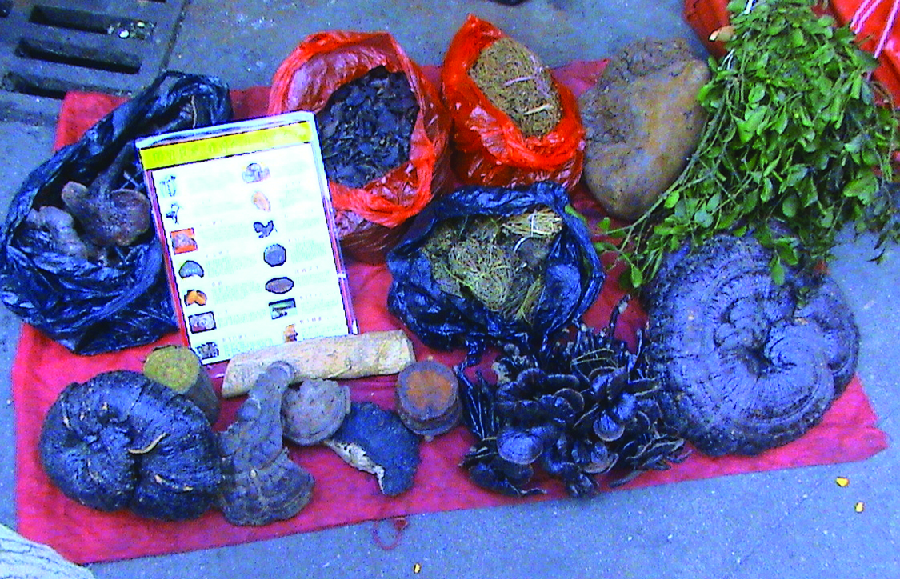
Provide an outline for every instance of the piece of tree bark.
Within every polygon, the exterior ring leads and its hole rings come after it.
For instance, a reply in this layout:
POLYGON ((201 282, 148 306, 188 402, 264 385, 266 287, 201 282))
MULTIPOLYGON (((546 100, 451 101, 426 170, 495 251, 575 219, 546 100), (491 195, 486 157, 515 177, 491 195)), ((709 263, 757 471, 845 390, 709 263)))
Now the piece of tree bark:
POLYGON ((348 379, 379 375, 396 374, 415 361, 412 343, 402 330, 388 330, 341 336, 316 338, 295 342, 290 342, 255 351, 235 355, 228 363, 222 385, 222 396, 227 398, 247 393, 258 375, 275 361, 285 361, 295 369, 295 380, 312 379, 348 379))
POLYGON ((48 546, 28 540, 5 526, 0 525, 0 574, 4 577, 14 577, 18 579, 94 579, 94 575, 90 570, 76 565, 66 560, 58 553, 48 546))

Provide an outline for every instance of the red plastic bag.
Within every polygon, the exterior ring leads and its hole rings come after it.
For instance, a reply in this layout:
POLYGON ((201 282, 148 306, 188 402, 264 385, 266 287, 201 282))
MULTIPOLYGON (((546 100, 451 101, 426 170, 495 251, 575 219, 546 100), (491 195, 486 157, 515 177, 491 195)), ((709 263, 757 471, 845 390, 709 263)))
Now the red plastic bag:
POLYGON ((333 203, 338 213, 350 211, 356 215, 348 220, 365 239, 352 239, 352 234, 341 238, 342 243, 369 255, 360 260, 371 262, 383 261, 384 253, 404 229, 401 225, 420 211, 431 199, 452 184, 449 165, 444 154, 449 142, 449 118, 441 102, 437 88, 424 75, 421 68, 409 58, 389 33, 363 33, 347 31, 330 31, 310 35, 285 59, 275 73, 270 91, 268 114, 277 114, 299 110, 317 112, 324 108, 334 90, 380 66, 392 73, 403 72, 419 105, 419 111, 410 140, 410 160, 358 189, 328 181, 333 203), (371 223, 359 224, 360 217, 371 223), (373 247, 365 248, 363 242, 371 243, 373 247), (392 232, 385 231, 383 227, 392 228, 392 232))
POLYGON ((570 190, 581 177, 585 144, 585 134, 574 94, 554 77, 554 85, 560 96, 562 117, 553 130, 541 137, 525 137, 509 116, 492 104, 469 75, 469 71, 484 48, 506 35, 491 23, 470 15, 454 37, 444 59, 441 76, 443 97, 453 121, 453 164, 457 176, 468 184, 499 186, 526 186, 539 181, 556 181, 570 190))

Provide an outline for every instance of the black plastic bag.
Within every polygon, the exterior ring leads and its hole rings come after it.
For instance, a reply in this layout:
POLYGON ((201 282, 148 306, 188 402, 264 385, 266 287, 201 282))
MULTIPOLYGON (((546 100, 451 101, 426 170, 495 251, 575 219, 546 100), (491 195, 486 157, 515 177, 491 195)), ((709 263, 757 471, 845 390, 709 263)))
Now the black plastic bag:
POLYGON ((595 302, 605 278, 602 266, 583 222, 565 211, 568 198, 565 189, 557 183, 541 182, 527 187, 512 188, 492 187, 464 187, 447 196, 434 201, 419 214, 405 237, 388 255, 387 263, 393 277, 388 299, 388 309, 428 346, 439 350, 467 349, 471 361, 481 354, 486 346, 510 342, 531 348, 541 349, 546 345, 553 333, 578 319, 595 302), (562 220, 563 226, 544 261, 543 282, 544 288, 528 323, 505 316, 488 308, 481 302, 443 291, 432 274, 432 264, 422 250, 437 225, 447 219, 480 216, 507 216, 520 214, 538 206, 550 207, 562 220))
POLYGON ((228 86, 217 78, 170 71, 159 76, 153 83, 88 129, 78 141, 58 151, 28 176, 12 201, 0 235, 0 300, 15 314, 76 354, 97 354, 152 342, 178 328, 164 270, 162 248, 152 230, 132 245, 108 250, 110 259, 97 263, 57 252, 45 233, 22 225, 31 209, 49 205, 62 208, 61 187, 72 180, 90 187, 94 183, 115 189, 125 187, 147 193, 133 140, 142 136, 223 123, 233 118, 228 86))

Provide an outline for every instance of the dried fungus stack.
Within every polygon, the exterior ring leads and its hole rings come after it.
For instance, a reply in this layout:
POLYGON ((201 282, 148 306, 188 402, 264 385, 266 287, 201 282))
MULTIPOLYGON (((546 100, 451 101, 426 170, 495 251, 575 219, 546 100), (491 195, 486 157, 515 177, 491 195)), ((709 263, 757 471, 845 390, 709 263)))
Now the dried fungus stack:
POLYGON ((472 382, 462 375, 466 423, 479 440, 462 461, 474 483, 489 489, 511 495, 525 495, 537 490, 528 488, 538 467, 562 482, 571 496, 590 496, 599 489, 593 475, 618 471, 622 475, 610 484, 623 484, 644 471, 665 469, 684 458, 684 441, 663 424, 659 401, 659 385, 646 366, 640 342, 635 353, 630 352, 626 344, 614 337, 616 316, 614 312, 610 325, 599 332, 583 326, 568 340, 536 353, 520 353, 515 347, 507 346, 494 365, 498 378, 497 385, 490 385, 482 376, 472 382))

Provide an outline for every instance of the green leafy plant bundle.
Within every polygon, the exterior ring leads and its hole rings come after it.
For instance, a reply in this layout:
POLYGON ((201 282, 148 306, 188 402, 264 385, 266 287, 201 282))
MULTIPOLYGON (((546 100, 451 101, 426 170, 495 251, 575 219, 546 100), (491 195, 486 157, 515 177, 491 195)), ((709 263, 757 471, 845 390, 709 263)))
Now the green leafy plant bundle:
POLYGON ((650 210, 632 224, 616 229, 605 219, 599 227, 608 237, 597 243, 597 251, 616 251, 627 266, 625 283, 637 288, 655 275, 666 253, 678 249, 686 240, 699 245, 717 232, 732 231, 739 235, 751 230, 765 246, 775 249, 771 267, 776 280, 783 279, 785 264, 816 263, 829 257, 837 232, 846 224, 878 232, 879 245, 900 239, 900 227, 888 195, 882 193, 881 183, 893 180, 890 158, 897 145, 897 117, 867 78, 878 62, 857 46, 853 33, 846 27, 836 27, 832 18, 815 14, 812 0, 758 0, 752 10, 745 10, 745 1, 729 3, 734 31, 726 56, 717 62, 711 59, 712 78, 697 95, 709 118, 698 146, 683 173, 650 210))

